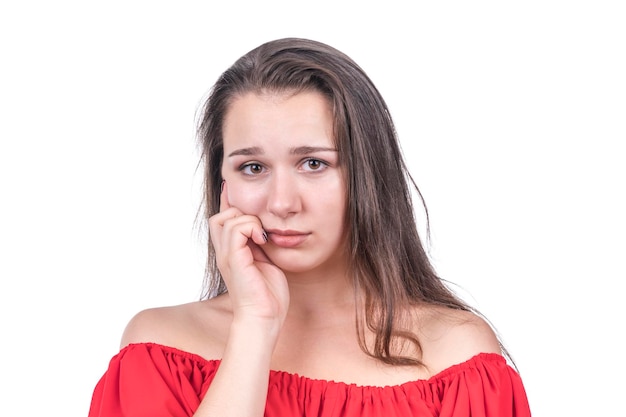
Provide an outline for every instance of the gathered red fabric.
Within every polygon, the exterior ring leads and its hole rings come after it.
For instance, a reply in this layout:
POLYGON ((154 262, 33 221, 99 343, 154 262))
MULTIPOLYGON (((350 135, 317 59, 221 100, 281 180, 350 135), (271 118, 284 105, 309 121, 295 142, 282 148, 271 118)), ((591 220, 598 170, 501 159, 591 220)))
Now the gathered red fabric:
MULTIPOLYGON (((426 380, 419 380, 388 387, 365 386, 313 379, 281 371, 270 371, 265 417, 313 416, 322 417, 371 417, 375 416, 460 417, 527 417, 531 415, 526 394, 519 374, 508 365, 504 357, 493 353, 481 353, 465 362, 453 366, 426 380)), ((95 387, 88 417, 184 417, 193 416, 219 367, 219 360, 207 360, 197 355, 174 348, 152 343, 140 343, 126 346, 112 358, 108 368, 95 387)))

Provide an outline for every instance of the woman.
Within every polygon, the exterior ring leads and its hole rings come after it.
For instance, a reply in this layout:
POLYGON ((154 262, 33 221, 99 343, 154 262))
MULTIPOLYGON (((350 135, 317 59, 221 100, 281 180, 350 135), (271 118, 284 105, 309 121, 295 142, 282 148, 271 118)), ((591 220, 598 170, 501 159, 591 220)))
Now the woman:
POLYGON ((199 129, 205 167, 205 211, 210 237, 205 298, 199 302, 140 311, 129 323, 122 337, 121 349, 95 388, 89 416, 377 416, 530 416, 527 399, 520 376, 506 363, 506 353, 488 322, 475 310, 455 296, 434 272, 418 236, 409 185, 414 185, 404 163, 387 106, 365 73, 349 57, 327 45, 308 40, 291 38, 267 42, 242 57, 218 79, 205 105, 199 129))

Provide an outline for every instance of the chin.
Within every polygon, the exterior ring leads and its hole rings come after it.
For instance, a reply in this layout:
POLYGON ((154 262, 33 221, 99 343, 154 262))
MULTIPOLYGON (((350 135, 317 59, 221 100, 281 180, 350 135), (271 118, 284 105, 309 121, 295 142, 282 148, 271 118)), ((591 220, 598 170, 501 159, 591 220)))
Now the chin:
POLYGON ((323 263, 310 262, 301 262, 308 257, 307 255, 294 251, 290 253, 283 253, 279 254, 275 253, 267 253, 268 259, 285 273, 299 274, 311 272, 322 267, 323 263))

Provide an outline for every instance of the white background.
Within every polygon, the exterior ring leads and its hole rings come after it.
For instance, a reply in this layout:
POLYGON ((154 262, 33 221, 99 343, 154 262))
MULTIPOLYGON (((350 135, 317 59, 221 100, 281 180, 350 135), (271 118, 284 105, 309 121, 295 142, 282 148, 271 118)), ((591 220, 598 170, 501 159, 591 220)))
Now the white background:
POLYGON ((116 351, 125 323, 142 308, 196 301, 200 293, 204 260, 203 240, 194 226, 200 180, 194 131, 196 112, 210 85, 236 58, 264 41, 286 36, 308 37, 329 43, 353 57, 369 74, 388 102, 413 173, 425 197, 431 216, 433 261, 443 277, 459 285, 466 297, 492 320, 516 360, 525 383, 534 416, 623 415, 624 359, 622 354, 624 257, 626 98, 626 15, 619 1, 432 2, 408 6, 409 2, 268 2, 57 1, 4 2, 0 7, 0 350, 0 415, 15 416, 86 416, 93 388, 116 351))

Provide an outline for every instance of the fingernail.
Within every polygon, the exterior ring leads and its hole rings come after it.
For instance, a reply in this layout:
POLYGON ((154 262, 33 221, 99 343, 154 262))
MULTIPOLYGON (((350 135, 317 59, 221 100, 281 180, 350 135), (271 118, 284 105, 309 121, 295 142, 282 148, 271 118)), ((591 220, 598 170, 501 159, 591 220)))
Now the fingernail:
POLYGON ((266 232, 264 230, 263 232, 263 237, 266 243, 267 241, 268 243, 268 237, 266 232))

